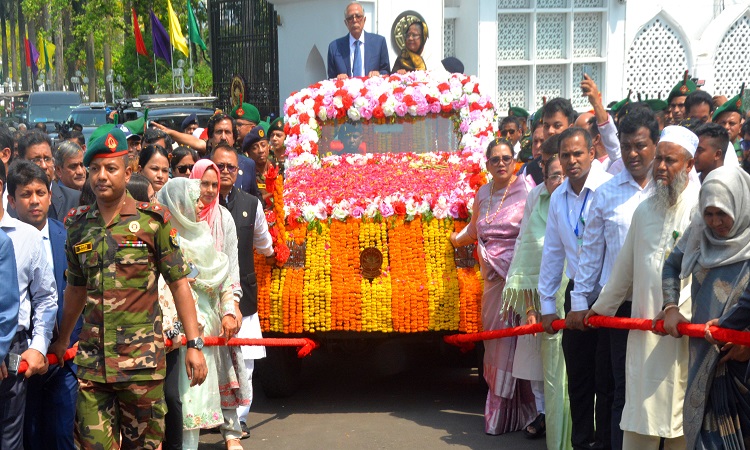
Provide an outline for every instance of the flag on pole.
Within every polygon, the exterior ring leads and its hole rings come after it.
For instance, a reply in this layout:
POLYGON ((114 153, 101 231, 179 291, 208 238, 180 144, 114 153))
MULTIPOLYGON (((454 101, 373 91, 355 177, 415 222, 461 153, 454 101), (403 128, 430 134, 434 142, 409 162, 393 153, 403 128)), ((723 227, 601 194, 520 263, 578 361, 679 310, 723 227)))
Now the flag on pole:
POLYGON ((151 61, 143 39, 140 27, 135 9, 131 7, 133 19, 133 29, 135 40, 137 53, 146 57, 151 61))
POLYGON ((194 44, 198 46, 203 50, 206 51, 206 46, 200 35, 198 24, 190 3, 190 0, 188 0, 187 3, 188 25, 188 39, 194 44))
POLYGON ((46 75, 49 75, 53 64, 52 59, 55 53, 56 47, 52 42, 44 40, 40 35, 38 43, 38 48, 41 49, 40 58, 42 58, 39 65, 44 66, 46 75))
POLYGON ((174 48, 182 53, 186 56, 189 56, 187 43, 182 33, 178 18, 172 7, 170 0, 167 0, 169 19, 169 34, 171 42, 174 48))
POLYGON ((167 32, 152 10, 150 12, 150 19, 152 31, 152 35, 153 49, 155 56, 162 58, 170 64, 172 62, 170 46, 170 39, 167 32))
POLYGON ((37 62, 39 58, 39 54, 37 50, 31 42, 25 37, 26 63, 27 67, 31 67, 33 75, 36 76, 38 72, 37 62))

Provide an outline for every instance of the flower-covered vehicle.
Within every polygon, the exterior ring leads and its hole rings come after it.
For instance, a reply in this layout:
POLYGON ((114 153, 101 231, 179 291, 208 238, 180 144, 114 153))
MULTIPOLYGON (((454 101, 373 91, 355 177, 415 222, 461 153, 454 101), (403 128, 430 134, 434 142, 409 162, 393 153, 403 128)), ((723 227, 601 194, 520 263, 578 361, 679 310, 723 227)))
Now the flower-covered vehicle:
MULTIPOLYGON (((273 211, 267 214, 282 267, 270 267, 256 254, 260 320, 265 335, 306 335, 318 339, 361 336, 391 337, 395 335, 479 331, 482 282, 472 251, 454 251, 448 236, 468 223, 475 192, 485 182, 484 149, 493 137, 495 118, 490 98, 480 93, 476 78, 460 74, 413 72, 402 75, 322 81, 291 95, 284 103, 287 159, 284 176, 272 177, 273 211)), ((279 370, 274 370, 274 381, 279 382, 279 370)))

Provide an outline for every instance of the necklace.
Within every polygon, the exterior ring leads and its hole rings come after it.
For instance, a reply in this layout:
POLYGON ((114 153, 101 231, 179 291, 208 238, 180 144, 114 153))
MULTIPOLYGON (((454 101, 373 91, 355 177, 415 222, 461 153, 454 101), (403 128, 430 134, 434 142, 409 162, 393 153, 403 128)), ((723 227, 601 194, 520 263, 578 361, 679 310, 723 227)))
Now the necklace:
POLYGON ((506 186, 505 191, 501 199, 501 201, 493 215, 489 218, 489 213, 492 199, 494 192, 494 179, 491 188, 491 192, 489 200, 490 200, 485 216, 485 223, 489 224, 489 223, 493 222, 495 218, 499 213, 501 209, 507 194, 509 190, 510 185, 515 181, 516 177, 515 174, 510 180, 506 186))

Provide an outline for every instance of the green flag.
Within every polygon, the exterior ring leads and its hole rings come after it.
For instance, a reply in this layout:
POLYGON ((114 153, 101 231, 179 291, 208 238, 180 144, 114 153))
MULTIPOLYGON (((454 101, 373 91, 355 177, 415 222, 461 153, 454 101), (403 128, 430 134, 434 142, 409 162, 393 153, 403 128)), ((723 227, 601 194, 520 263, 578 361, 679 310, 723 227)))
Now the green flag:
POLYGON ((190 0, 188 0, 187 3, 188 25, 188 39, 193 43, 198 46, 203 50, 206 51, 206 46, 200 35, 197 21, 195 17, 194 13, 190 4, 190 0))
POLYGON ((48 77, 50 74, 50 59, 48 55, 47 45, 45 45, 44 48, 45 69, 45 73, 46 73, 48 77))

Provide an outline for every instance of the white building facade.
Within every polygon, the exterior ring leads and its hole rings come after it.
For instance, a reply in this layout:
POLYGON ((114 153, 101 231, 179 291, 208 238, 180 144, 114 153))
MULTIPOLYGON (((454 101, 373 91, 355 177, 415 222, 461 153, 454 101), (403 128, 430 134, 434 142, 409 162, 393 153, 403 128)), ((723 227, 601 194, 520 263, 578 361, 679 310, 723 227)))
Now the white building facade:
MULTIPOLYGON (((580 93, 579 84, 584 69, 598 82, 605 103, 625 97, 630 89, 635 93, 664 99, 686 70, 705 83, 703 88, 712 94, 733 97, 743 82, 750 81, 750 51, 745 47, 750 40, 750 0, 362 0, 367 19, 365 30, 386 36, 392 64, 397 55, 391 29, 396 18, 406 10, 419 13, 428 25, 429 35, 423 55, 428 68, 439 67, 442 57, 455 56, 464 63, 466 73, 479 76, 483 92, 492 93, 500 115, 509 103, 533 111, 542 106, 542 98, 567 97, 579 109, 587 109, 587 103, 580 93)), ((326 77, 326 58, 328 45, 332 40, 345 35, 344 12, 348 0, 270 0, 278 12, 280 94, 282 104, 288 94, 326 77)))

